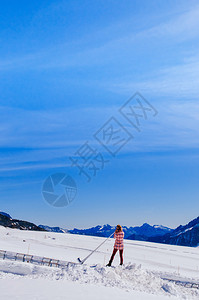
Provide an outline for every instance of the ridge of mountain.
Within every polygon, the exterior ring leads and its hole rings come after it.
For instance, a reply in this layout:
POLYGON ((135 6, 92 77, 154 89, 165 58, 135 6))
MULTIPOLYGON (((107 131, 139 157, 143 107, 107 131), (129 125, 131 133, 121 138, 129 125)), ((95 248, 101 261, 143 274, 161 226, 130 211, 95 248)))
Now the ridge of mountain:
POLYGON ((42 231, 46 231, 33 223, 26 221, 16 219, 12 219, 8 214, 4 213, 5 214, 0 213, 0 225, 5 227, 14 228, 22 230, 27 230, 42 231))

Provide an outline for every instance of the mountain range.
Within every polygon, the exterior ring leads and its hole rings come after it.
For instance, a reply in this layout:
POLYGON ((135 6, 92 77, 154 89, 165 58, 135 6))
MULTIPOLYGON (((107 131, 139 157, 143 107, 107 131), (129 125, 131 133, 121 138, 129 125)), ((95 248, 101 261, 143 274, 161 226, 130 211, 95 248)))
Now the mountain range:
POLYGON ((187 225, 183 226, 181 225, 175 229, 173 231, 162 236, 158 236, 149 238, 149 241, 168 244, 174 245, 189 246, 193 246, 195 247, 199 245, 199 217, 197 217, 197 218, 188 223, 187 225))
MULTIPOLYGON (((150 237, 155 236, 161 236, 172 231, 172 229, 165 227, 156 225, 152 226, 146 223, 141 226, 133 227, 131 227, 123 226, 124 236, 124 238, 128 239, 147 240, 149 236, 150 237)), ((108 224, 102 226, 98 225, 98 226, 87 229, 79 229, 75 228, 72 230, 68 230, 68 232, 73 234, 90 235, 96 236, 107 237, 111 235, 114 231, 116 226, 112 226, 108 224)))
MULTIPOLYGON (((146 223, 141 226, 131 227, 123 226, 124 236, 125 239, 147 241, 161 243, 176 245, 188 246, 192 246, 194 247, 199 246, 199 216, 197 218, 191 221, 187 224, 178 226, 175 230, 161 225, 154 225, 152 226, 146 223)), ((38 226, 30 222, 14 219, 8 214, 4 212, 0 212, 0 225, 5 227, 16 228, 23 230, 31 230, 64 233, 76 234, 83 235, 90 235, 94 236, 107 237, 111 235, 114 231, 115 227, 108 224, 104 225, 100 225, 86 229, 79 229, 75 228, 71 230, 66 229, 58 227, 52 227, 45 225, 40 225, 38 226)))

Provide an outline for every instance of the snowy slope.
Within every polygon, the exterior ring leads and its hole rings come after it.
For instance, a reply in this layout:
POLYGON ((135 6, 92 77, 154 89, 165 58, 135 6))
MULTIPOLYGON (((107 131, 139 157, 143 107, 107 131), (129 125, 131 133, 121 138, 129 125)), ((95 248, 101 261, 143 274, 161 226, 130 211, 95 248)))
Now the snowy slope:
MULTIPOLYGON (((110 239, 92 256, 88 260, 85 265, 70 265, 65 269, 52 268, 7 260, 0 260, 0 286, 2 299, 66 299, 66 297, 72 299, 110 299, 110 297, 115 297, 115 299, 167 299, 183 299, 199 299, 199 291, 195 289, 190 289, 178 286, 160 278, 163 277, 172 277, 189 278, 199 282, 199 249, 142 242, 125 240, 124 262, 124 266, 118 266, 119 262, 119 257, 117 253, 112 268, 104 267, 108 261, 113 247, 113 239, 110 239), (8 288, 12 285, 12 289, 8 288)), ((20 252, 77 262, 77 257, 83 258, 99 245, 105 239, 100 237, 82 236, 69 234, 45 232, 23 231, 2 227, 0 227, 0 238, 1 244, 0 249, 16 252, 20 252)))

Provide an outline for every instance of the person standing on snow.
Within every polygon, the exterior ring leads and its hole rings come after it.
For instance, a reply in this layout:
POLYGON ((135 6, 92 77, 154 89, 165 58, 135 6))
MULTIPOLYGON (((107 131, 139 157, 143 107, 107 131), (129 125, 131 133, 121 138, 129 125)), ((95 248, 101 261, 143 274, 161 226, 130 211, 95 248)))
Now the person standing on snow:
POLYGON ((113 252, 108 264, 105 266, 111 266, 112 262, 117 251, 118 250, 119 250, 120 256, 120 265, 124 264, 123 263, 123 253, 124 245, 123 243, 124 233, 122 229, 122 226, 121 225, 117 225, 114 235, 115 241, 113 252))

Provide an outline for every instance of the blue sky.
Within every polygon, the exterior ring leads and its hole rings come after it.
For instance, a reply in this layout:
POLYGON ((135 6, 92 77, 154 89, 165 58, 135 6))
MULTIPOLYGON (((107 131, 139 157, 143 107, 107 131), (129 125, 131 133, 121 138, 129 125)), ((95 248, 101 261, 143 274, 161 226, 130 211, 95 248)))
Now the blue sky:
POLYGON ((13 1, 0 2, 0 70, 1 74, 0 93, 0 121, 1 145, 0 198, 1 210, 8 212, 14 217, 29 220, 38 224, 58 225, 67 228, 79 227, 84 228, 100 224, 140 225, 145 222, 173 227, 185 223, 198 216, 199 202, 199 190, 198 186, 199 170, 199 104, 198 100, 199 84, 199 1, 123 1, 113 0, 79 1, 13 1), (45 202, 41 193, 43 183, 47 176, 59 172, 69 173, 75 180, 79 189, 77 196, 69 206, 60 209, 52 207, 45 202), (88 184, 83 176, 79 176, 77 167, 71 167, 69 158, 87 141, 110 161, 88 184), (128 142, 114 158, 94 139, 93 135, 113 115, 135 138, 128 142), (151 116, 143 123, 141 132, 137 134, 117 110, 136 92, 140 93, 159 111, 156 117, 151 116))

